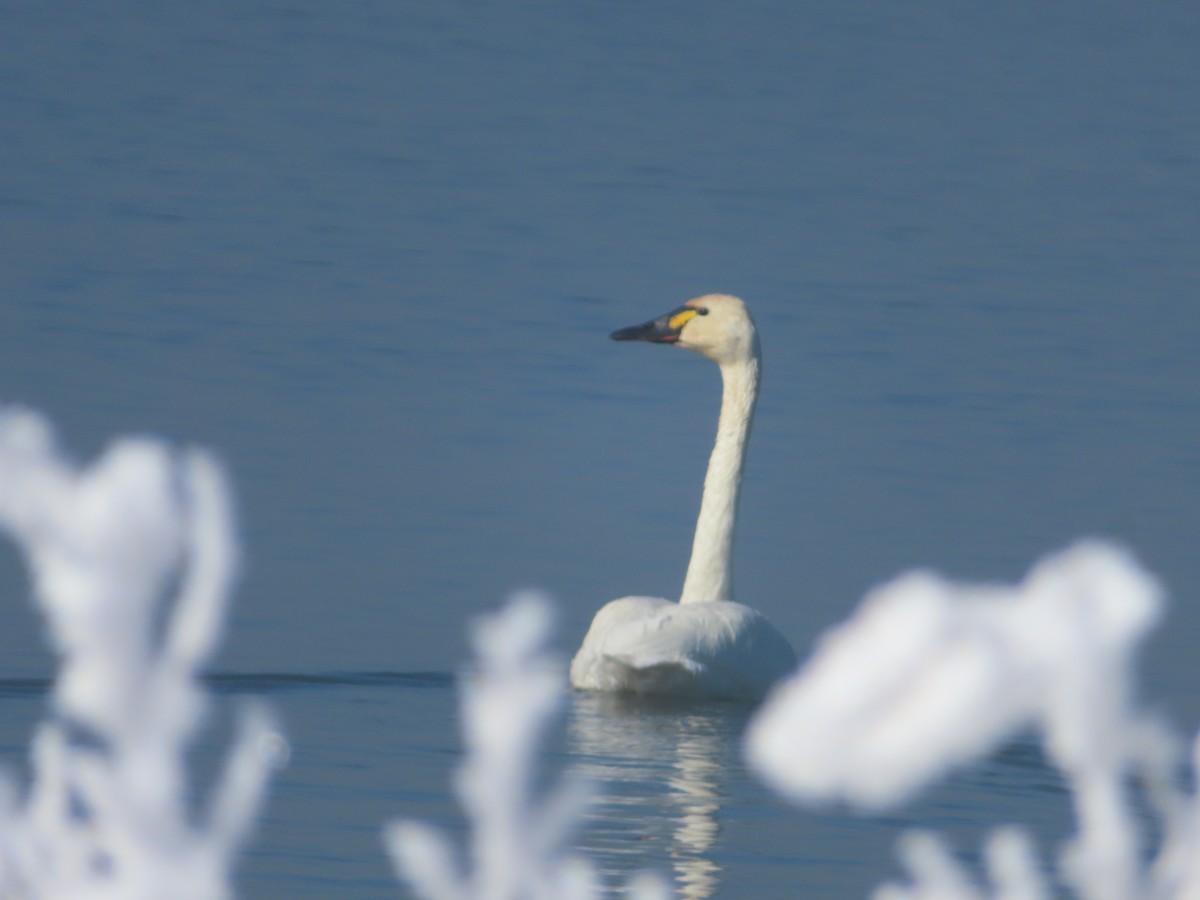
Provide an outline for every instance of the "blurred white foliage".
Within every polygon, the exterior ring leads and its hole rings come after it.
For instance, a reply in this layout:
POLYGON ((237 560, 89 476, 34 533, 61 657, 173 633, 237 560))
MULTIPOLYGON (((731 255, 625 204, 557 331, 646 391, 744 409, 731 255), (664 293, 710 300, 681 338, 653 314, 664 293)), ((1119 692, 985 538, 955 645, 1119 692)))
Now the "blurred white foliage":
MULTIPOLYGON (((589 792, 581 781, 567 778, 540 794, 536 789, 538 749, 563 706, 567 673, 563 662, 546 649, 552 621, 547 602, 531 595, 519 598, 501 612, 478 622, 472 635, 477 667, 461 680, 461 698, 465 759, 457 775, 456 787, 471 827, 469 868, 464 873, 451 842, 434 828, 408 820, 388 824, 384 838, 397 872, 423 900, 592 900, 603 895, 595 870, 587 860, 567 854, 566 847, 589 800, 589 792)), ((671 892, 660 879, 644 874, 633 878, 623 895, 634 900, 666 900, 671 892)))
POLYGON ((185 753, 204 715, 205 693, 197 677, 219 641, 236 561, 233 519, 225 480, 215 460, 197 450, 178 456, 156 440, 118 440, 91 468, 76 469, 57 451, 48 422, 34 412, 0 407, 0 527, 17 542, 29 566, 35 599, 61 663, 53 692, 53 714, 39 725, 32 744, 31 783, 24 789, 9 777, 0 777, 0 898, 119 898, 123 900, 209 900, 231 896, 232 865, 257 816, 272 761, 282 741, 264 708, 244 708, 233 747, 205 808, 198 814, 189 809, 185 753))
MULTIPOLYGON (((56 449, 49 425, 36 413, 0 408, 0 526, 21 546, 61 667, 53 692, 54 714, 36 730, 28 787, 0 774, 0 899, 208 900, 230 896, 234 861, 256 819, 271 768, 285 745, 264 708, 247 706, 219 781, 199 815, 189 810, 185 753, 202 719, 206 698, 197 676, 219 640, 236 559, 228 492, 218 465, 199 451, 177 456, 155 440, 118 441, 90 469, 76 470, 56 449)), ((1133 705, 1133 654, 1163 610, 1159 586, 1126 553, 1110 545, 1087 542, 1042 562, 1016 587, 958 585, 926 572, 907 575, 873 592, 852 619, 826 636, 805 669, 775 691, 750 726, 746 748, 751 764, 783 794, 801 802, 843 800, 873 809, 900 803, 948 768, 974 760, 1026 728, 1037 728, 1073 794, 1079 831, 1061 855, 1062 880, 1088 900, 1200 899, 1200 799, 1175 785, 1180 745, 1162 723, 1133 705), (1125 787, 1129 778, 1139 779, 1162 825, 1148 866, 1125 787)), ((466 757, 456 785, 472 826, 468 870, 444 835, 416 822, 394 822, 386 831, 393 864, 425 900, 592 900, 603 894, 593 867, 565 850, 588 797, 583 785, 568 779, 541 793, 535 787, 538 748, 563 704, 565 667, 546 650, 550 616, 543 601, 526 597, 475 629, 478 668, 461 686, 466 757)), ((1025 832, 1008 826, 995 832, 985 848, 986 883, 981 885, 934 834, 910 833, 899 846, 910 882, 880 887, 878 900, 1041 900, 1053 894, 1025 832)), ((634 900, 665 900, 671 892, 661 879, 643 874, 623 891, 634 900)), ((1200 738, 1193 747, 1192 769, 1200 772, 1200 738)))
MULTIPOLYGON (((1132 702, 1134 649, 1163 611, 1158 584, 1123 549, 1092 541, 1045 559, 1016 587, 958 585, 929 573, 908 574, 872 592, 851 619, 824 637, 809 663, 771 695, 747 731, 747 754, 752 766, 777 790, 800 803, 842 800, 872 809, 898 804, 949 768, 982 756, 1029 727, 1041 732, 1047 757, 1062 771, 1072 794, 1079 829, 1059 860, 1062 878, 1079 896, 1095 900, 1200 897, 1200 803, 1174 786, 1180 744, 1158 719, 1138 710, 1132 702), (1139 779, 1162 820, 1163 838, 1151 865, 1143 866, 1138 823, 1130 807, 1125 781, 1139 779)), ((1010 900, 1051 896, 1028 838, 1019 829, 998 830, 985 851, 990 887, 981 888, 935 836, 909 834, 899 849, 913 883, 882 887, 877 896, 891 900, 992 897, 1010 900)))

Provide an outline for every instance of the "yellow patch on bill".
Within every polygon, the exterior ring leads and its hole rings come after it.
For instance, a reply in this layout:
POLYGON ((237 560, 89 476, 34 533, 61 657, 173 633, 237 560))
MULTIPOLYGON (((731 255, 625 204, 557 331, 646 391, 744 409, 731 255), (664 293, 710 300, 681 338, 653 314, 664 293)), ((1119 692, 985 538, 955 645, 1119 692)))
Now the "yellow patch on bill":
POLYGON ((671 329, 677 331, 683 327, 687 322, 697 315, 696 309, 684 309, 671 316, 668 323, 671 329))

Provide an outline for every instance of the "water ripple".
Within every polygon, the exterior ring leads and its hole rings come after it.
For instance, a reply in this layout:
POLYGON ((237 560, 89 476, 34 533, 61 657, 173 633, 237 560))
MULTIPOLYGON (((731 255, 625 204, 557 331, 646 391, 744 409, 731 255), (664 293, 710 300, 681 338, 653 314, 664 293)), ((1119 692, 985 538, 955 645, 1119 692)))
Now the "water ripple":
POLYGON ((361 672, 303 673, 218 673, 205 676, 205 682, 218 694, 234 695, 241 694, 268 694, 318 688, 358 687, 392 687, 445 689, 453 686, 456 677, 451 673, 420 672, 366 671, 361 672))

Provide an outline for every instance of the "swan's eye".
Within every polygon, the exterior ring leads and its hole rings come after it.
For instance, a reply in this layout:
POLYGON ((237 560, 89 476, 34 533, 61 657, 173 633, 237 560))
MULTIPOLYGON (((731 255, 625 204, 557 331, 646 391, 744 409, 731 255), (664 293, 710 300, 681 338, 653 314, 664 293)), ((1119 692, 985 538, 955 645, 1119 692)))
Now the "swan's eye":
POLYGON ((709 309, 705 307, 697 307, 696 310, 697 314, 701 316, 705 316, 709 314, 709 309))

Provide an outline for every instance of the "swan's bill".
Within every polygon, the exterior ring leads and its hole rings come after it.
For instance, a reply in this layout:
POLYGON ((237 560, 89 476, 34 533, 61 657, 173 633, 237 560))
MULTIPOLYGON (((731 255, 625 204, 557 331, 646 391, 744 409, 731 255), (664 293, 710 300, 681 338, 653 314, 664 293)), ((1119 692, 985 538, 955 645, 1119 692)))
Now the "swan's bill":
POLYGON ((642 341, 664 343, 673 343, 677 341, 685 324, 700 312, 694 308, 685 306, 674 310, 649 322, 617 330, 611 333, 610 338, 619 341, 642 341))

